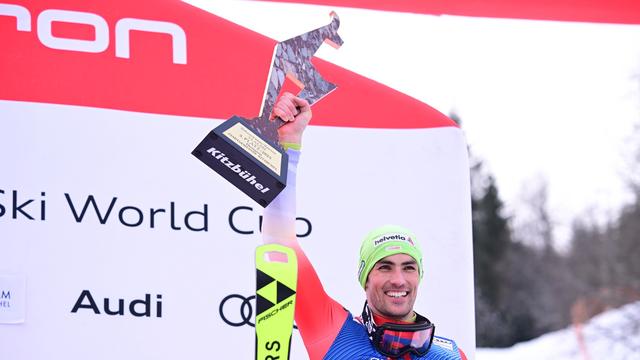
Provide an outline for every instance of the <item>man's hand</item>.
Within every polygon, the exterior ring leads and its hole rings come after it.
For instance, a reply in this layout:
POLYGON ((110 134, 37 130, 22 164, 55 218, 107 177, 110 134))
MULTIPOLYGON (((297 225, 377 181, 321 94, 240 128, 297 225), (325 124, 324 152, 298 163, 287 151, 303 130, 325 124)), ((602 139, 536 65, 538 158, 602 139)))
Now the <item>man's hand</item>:
POLYGON ((280 143, 288 143, 301 144, 302 138, 302 134, 311 119, 312 115, 310 106, 307 101, 285 91, 275 104, 271 117, 273 118, 278 117, 287 123, 278 128, 279 139, 280 143))

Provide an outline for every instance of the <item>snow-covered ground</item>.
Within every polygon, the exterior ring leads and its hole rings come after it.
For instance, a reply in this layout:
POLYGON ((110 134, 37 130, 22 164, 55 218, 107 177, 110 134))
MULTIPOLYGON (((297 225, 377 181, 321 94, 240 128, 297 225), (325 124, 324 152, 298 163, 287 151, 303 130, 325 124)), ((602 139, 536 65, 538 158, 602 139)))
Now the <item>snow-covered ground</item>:
POLYGON ((546 334, 538 338, 503 349, 478 348, 476 354, 476 360, 630 360, 640 360, 640 301, 616 309, 605 312, 595 317, 583 326, 584 350, 581 349, 576 330, 572 327, 546 334))

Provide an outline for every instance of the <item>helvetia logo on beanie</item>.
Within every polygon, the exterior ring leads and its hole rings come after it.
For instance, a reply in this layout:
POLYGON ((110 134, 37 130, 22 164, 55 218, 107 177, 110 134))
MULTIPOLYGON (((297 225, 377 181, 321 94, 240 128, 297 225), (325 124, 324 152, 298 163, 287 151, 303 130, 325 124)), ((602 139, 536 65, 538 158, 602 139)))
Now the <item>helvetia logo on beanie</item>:
POLYGON ((413 241, 410 237, 400 234, 392 234, 394 235, 385 234, 373 240, 373 245, 377 247, 378 246, 385 243, 385 242, 394 241, 399 241, 408 243, 413 246, 414 246, 414 242, 413 241))

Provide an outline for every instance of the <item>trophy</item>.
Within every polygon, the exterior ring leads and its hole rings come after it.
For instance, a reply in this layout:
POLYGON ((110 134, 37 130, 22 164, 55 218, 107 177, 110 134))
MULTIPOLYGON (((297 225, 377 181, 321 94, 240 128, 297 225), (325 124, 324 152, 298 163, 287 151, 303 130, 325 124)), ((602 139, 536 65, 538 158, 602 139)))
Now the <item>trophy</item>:
POLYGON ((192 152, 192 154, 262 206, 266 207, 286 186, 288 156, 278 141, 278 130, 285 122, 279 118, 269 119, 286 78, 291 80, 302 89, 297 96, 304 99, 311 105, 335 89, 335 85, 324 80, 312 64, 310 60, 324 41, 337 49, 343 43, 337 32, 339 25, 339 19, 336 13, 332 11, 329 24, 277 44, 264 100, 258 117, 251 119, 233 116, 211 131, 192 152))

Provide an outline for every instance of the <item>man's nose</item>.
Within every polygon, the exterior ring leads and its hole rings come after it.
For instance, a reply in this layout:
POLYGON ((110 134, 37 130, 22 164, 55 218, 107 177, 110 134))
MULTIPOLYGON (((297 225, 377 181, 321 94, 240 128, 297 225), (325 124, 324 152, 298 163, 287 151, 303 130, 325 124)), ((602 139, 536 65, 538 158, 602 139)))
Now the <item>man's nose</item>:
POLYGON ((406 280, 403 272, 402 269, 394 269, 391 274, 391 276, 390 281, 392 285, 397 286, 402 286, 406 284, 406 280))

